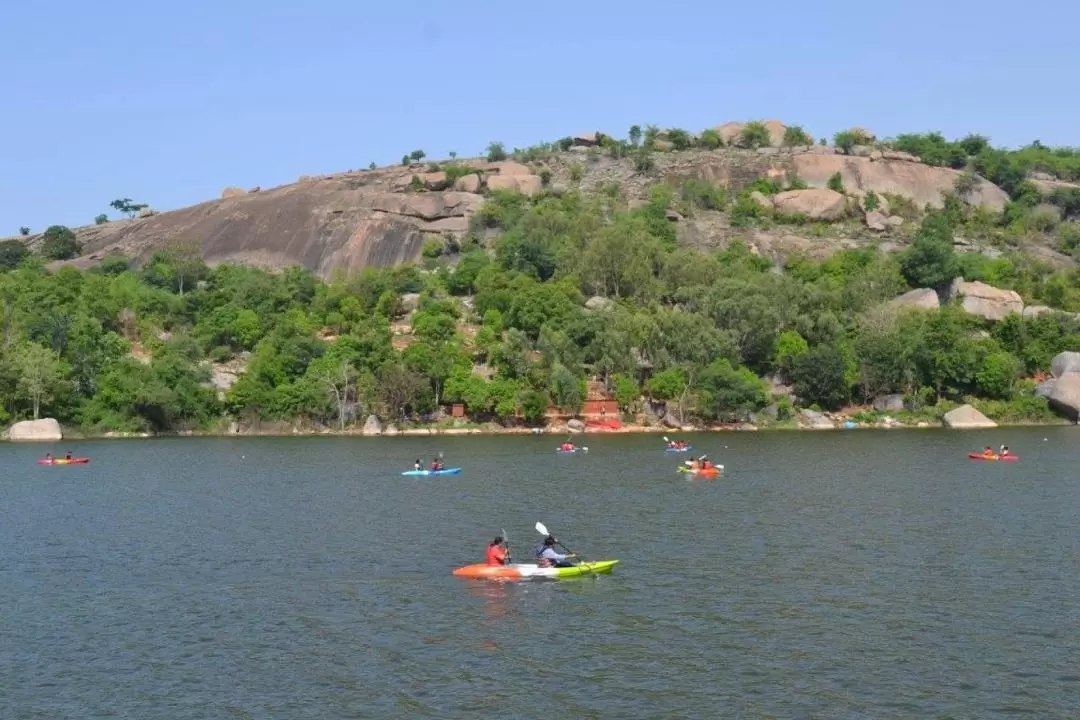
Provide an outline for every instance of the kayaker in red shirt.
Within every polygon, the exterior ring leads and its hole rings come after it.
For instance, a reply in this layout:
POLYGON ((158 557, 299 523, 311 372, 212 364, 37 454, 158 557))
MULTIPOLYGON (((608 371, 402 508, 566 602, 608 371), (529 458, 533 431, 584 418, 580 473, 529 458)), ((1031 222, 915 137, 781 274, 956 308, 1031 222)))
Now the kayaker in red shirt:
POLYGON ((486 560, 488 566, 500 566, 507 564, 507 554, 504 548, 504 542, 502 536, 496 536, 487 549, 486 560))

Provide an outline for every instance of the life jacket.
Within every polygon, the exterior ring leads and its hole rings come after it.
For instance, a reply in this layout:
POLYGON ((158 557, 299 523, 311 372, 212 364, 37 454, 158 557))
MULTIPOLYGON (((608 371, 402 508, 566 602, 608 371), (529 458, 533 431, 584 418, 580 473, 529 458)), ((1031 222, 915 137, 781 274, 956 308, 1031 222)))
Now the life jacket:
POLYGON ((552 566, 552 561, 542 555, 546 547, 542 544, 536 547, 535 553, 538 567, 548 567, 552 566))

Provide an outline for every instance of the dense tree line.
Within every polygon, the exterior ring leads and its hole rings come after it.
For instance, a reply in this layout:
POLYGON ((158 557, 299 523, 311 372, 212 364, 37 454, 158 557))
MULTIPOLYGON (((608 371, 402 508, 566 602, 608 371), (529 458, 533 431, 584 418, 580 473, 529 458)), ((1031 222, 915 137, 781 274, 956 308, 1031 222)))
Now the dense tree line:
POLYGON ((952 306, 937 312, 899 311, 886 302, 912 287, 942 287, 957 275, 1019 290, 1027 299, 1072 311, 1080 310, 1076 276, 1014 253, 996 259, 953 252, 952 235, 979 221, 974 212, 949 206, 926 216, 910 248, 896 256, 872 248, 842 251, 823 263, 793 258, 780 267, 738 242, 709 255, 678 246, 668 209, 712 202, 723 191, 697 182, 676 188, 657 184, 644 206, 633 208, 615 191, 546 195, 533 199, 497 192, 477 215, 458 255, 425 259, 426 266, 373 269, 326 283, 299 267, 275 274, 233 264, 207 268, 190 247, 156 255, 139 269, 116 256, 85 272, 67 266, 49 273, 38 257, 1 248, 2 345, 0 352, 0 418, 8 420, 47 415, 94 430, 170 430, 215 426, 229 419, 281 419, 342 427, 371 413, 396 422, 425 417, 446 403, 463 402, 474 419, 538 421, 551 403, 573 413, 582 408, 587 378, 603 379, 626 412, 638 410, 643 399, 663 403, 687 420, 716 421, 742 418, 774 402, 766 377, 791 385, 802 402, 830 409, 890 392, 906 393, 917 406, 978 396, 1000 417, 1039 417, 1047 408, 1021 378, 1047 368, 1054 353, 1080 345, 1080 326, 1065 313, 987 324, 952 306), (245 357, 246 371, 221 399, 210 383, 212 363, 245 357), (592 295, 607 300, 585 306, 592 295))

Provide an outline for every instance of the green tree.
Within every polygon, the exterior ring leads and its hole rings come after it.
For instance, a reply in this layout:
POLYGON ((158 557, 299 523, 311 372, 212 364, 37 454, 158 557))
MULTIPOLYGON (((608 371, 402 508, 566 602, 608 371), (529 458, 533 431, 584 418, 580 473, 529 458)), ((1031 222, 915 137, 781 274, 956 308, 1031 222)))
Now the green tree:
POLYGON ((133 218, 141 211, 149 207, 144 203, 135 203, 129 198, 120 198, 110 202, 110 206, 120 212, 126 214, 129 218, 133 218))
POLYGON ((65 226, 54 225, 47 228, 43 235, 41 250, 43 257, 53 260, 66 260, 80 253, 81 247, 76 238, 75 233, 65 226))
POLYGON ((631 412, 637 404, 641 395, 641 390, 638 384, 633 378, 626 375, 618 374, 612 376, 612 381, 614 398, 619 407, 625 412, 631 412))
POLYGON ((30 228, 26 226, 21 226, 19 229, 19 234, 22 236, 29 236, 31 232, 30 228))
POLYGON ((767 384, 747 368, 733 368, 728 360, 721 358, 712 363, 702 371, 697 382, 705 415, 712 419, 743 418, 753 411, 764 407, 768 402, 767 384))
POLYGON ((722 146, 722 139, 718 132, 714 129, 710 128, 701 132, 697 143, 703 148, 713 150, 722 146))
POLYGON ((420 162, 426 155, 425 151, 418 149, 409 153, 409 157, 412 162, 420 162))
POLYGON ((834 145, 838 148, 845 154, 850 154, 855 145, 859 144, 859 139, 857 135, 850 131, 842 131, 834 134, 833 141, 834 145))
POLYGON ((15 357, 19 380, 18 393, 30 402, 33 420, 39 419, 41 407, 51 404, 58 390, 63 374, 56 355, 46 348, 35 343, 26 343, 19 348, 15 357))
POLYGON ((525 420, 531 423, 536 423, 543 420, 550 402, 547 394, 536 390, 525 390, 520 397, 520 407, 525 420))
POLYGON ((981 394, 991 398, 1009 399, 1013 394, 1016 381, 1019 377, 1021 369, 1019 361, 1013 356, 1006 352, 993 352, 983 359, 982 366, 977 372, 975 378, 977 387, 981 394))
POLYGON ((554 402, 560 409, 572 415, 577 415, 583 406, 585 398, 580 380, 564 366, 560 363, 556 363, 552 368, 551 377, 551 385, 554 402))
POLYGON ((809 351, 809 347, 805 339, 796 330, 785 330, 778 335, 773 361, 776 366, 785 376, 790 377, 796 362, 809 351))
POLYGON ((100 225, 107 224, 109 221, 107 214, 102 213, 94 217, 94 221, 96 225, 100 225))
POLYGON ((770 134, 768 129, 763 122, 757 121, 751 121, 745 125, 736 139, 736 143, 740 148, 755 149, 761 147, 767 147, 770 143, 770 134))
POLYGON ((847 363, 843 354, 835 348, 827 346, 816 346, 794 361, 791 375, 796 395, 805 402, 817 404, 826 409, 835 410, 847 402, 850 396, 850 387, 847 363))
POLYGON ((635 148, 639 146, 642 136, 642 130, 640 126, 635 124, 630 127, 628 136, 631 144, 635 148))
POLYGON ((6 269, 10 270, 19 267, 22 263, 31 253, 24 243, 18 240, 8 240, 0 241, 0 269, 6 269))
POLYGON ((931 212, 922 222, 912 245, 901 257, 901 271, 912 287, 940 288, 951 282, 957 274, 957 262, 953 246, 952 231, 944 214, 931 212))
POLYGON ((787 147, 800 146, 806 146, 813 145, 813 140, 805 130, 799 125, 785 127, 783 141, 783 145, 787 147))
POLYGON ((489 143, 486 150, 486 158, 488 162, 498 162, 505 161, 508 157, 503 143, 494 140, 493 142, 489 143))
POLYGON ((672 128, 667 131, 668 139, 672 144, 675 150, 684 150, 690 148, 693 143, 691 136, 686 130, 679 128, 672 128))

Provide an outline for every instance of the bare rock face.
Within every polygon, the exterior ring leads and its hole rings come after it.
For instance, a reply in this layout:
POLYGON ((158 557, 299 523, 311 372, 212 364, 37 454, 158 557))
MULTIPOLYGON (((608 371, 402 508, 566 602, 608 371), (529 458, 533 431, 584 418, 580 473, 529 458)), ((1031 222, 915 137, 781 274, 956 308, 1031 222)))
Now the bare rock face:
POLYGON ((12 441, 62 441, 63 435, 59 424, 55 419, 49 418, 17 422, 12 425, 8 432, 8 439, 12 441))
POLYGON ((865 217, 865 221, 867 228, 876 231, 885 231, 890 227, 887 221, 887 217, 881 212, 875 210, 866 213, 865 217))
POLYGON ((717 133, 725 145, 731 145, 739 136, 745 127, 745 123, 735 122, 728 122, 713 128, 717 133))
POLYGON ((899 412, 905 410, 904 397, 902 394, 887 394, 878 396, 873 401, 873 407, 876 411, 883 412, 899 412))
POLYGON ((771 211, 774 209, 773 199, 759 191, 753 191, 750 195, 750 199, 761 208, 771 211))
POLYGON ((1055 312, 1051 307, 1040 305, 1033 305, 1024 307, 1022 314, 1023 319, 1027 320, 1036 318, 1043 315, 1055 313, 1055 312))
POLYGON ((446 173, 441 171, 419 174, 418 177, 428 191, 439 191, 448 189, 449 185, 446 173))
MULTIPOLYGON (((893 193, 909 197, 919 206, 929 205, 940 208, 942 204, 942 192, 952 192, 960 172, 951 169, 930 166, 914 162, 883 159, 875 162, 867 158, 838 155, 822 155, 808 153, 795 155, 791 159, 799 178, 812 187, 825 187, 830 177, 839 172, 845 187, 849 190, 873 191, 878 194, 893 193)), ((976 187, 964 197, 969 203, 1000 212, 1008 200, 1007 194, 995 185, 979 177, 976 187)))
POLYGON ((997 427, 996 423, 988 418, 976 409, 970 405, 965 404, 945 414, 943 418, 943 424, 947 427, 955 429, 969 429, 990 428, 997 427))
POLYGON ((596 147, 599 143, 598 132, 581 133, 573 137, 572 140, 574 146, 585 147, 596 147))
POLYGON ((484 172, 494 173, 500 176, 523 175, 532 175, 531 169, 527 166, 513 161, 503 161, 501 162, 490 163, 483 168, 484 172))
POLYGON ((1049 392, 1046 396, 1051 407, 1056 411, 1075 421, 1080 419, 1080 372, 1065 372, 1054 380, 1049 392))
POLYGON ((950 291, 950 297, 960 297, 963 309, 969 314, 979 316, 992 321, 998 321, 1003 319, 1013 312, 1020 314, 1024 311, 1021 297, 1015 291, 999 289, 981 282, 967 282, 958 277, 952 284, 950 291))
POLYGON ((783 144, 784 136, 788 126, 778 120, 768 120, 763 123, 769 133, 769 145, 772 147, 781 147, 783 144))
POLYGON ((804 409, 799 412, 798 420, 801 426, 815 430, 828 430, 835 429, 834 423, 822 413, 808 409, 804 409))
POLYGON ((504 175, 500 174, 486 178, 488 190, 503 190, 517 193, 528 196, 537 195, 542 189, 542 182, 540 176, 525 174, 504 175))
POLYGON ((793 190, 779 193, 772 199, 777 212, 787 215, 801 215, 810 220, 837 220, 844 216, 847 210, 846 198, 841 194, 826 188, 813 188, 802 190, 793 190))
POLYGON ((923 289, 915 289, 893 299, 890 304, 898 306, 907 307, 925 310, 936 310, 940 308, 940 300, 937 293, 931 289, 921 288, 923 289))
POLYGON ((240 196, 248 194, 244 189, 237 187, 228 187, 223 190, 221 195, 222 199, 226 199, 240 196))
POLYGON ((469 193, 479 193, 481 188, 481 177, 474 173, 457 178, 454 184, 454 190, 469 193))
POLYGON ((600 296, 593 296, 586 301, 585 308, 591 311, 601 312, 609 310, 614 307, 614 302, 608 298, 600 296))
POLYGON ((382 427, 378 418, 374 415, 370 415, 366 420, 361 433, 366 436, 371 436, 380 435, 382 432, 382 427))
POLYGON ((1054 378, 1059 378, 1069 373, 1080 373, 1080 352, 1065 351, 1059 354, 1053 358, 1051 365, 1051 372, 1054 378))

